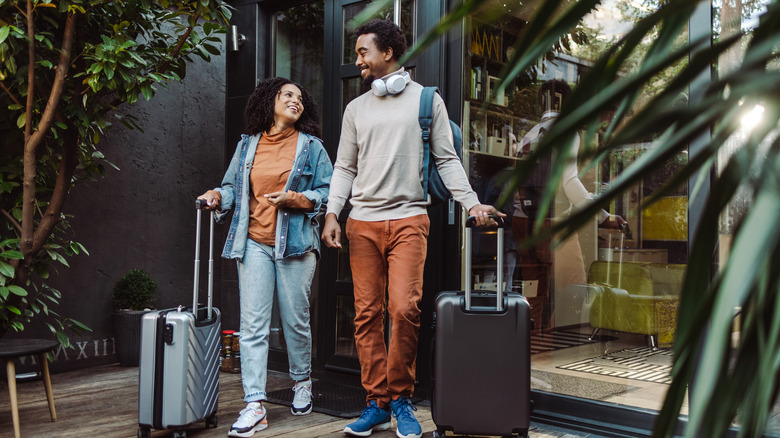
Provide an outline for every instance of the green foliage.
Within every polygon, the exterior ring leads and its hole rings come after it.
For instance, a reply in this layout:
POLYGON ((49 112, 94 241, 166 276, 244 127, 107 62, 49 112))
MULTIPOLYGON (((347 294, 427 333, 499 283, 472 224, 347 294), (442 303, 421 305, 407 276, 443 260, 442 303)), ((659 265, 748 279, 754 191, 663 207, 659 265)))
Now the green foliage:
MULTIPOLYGON (((527 243, 537 243, 553 236, 559 241, 574 232, 647 175, 662 174, 671 161, 676 166, 657 191, 644 200, 642 208, 690 183, 690 202, 700 213, 690 249, 680 305, 674 348, 673 379, 657 421, 654 436, 674 436, 681 407, 692 383, 685 436, 721 437, 733 425, 739 426, 739 436, 762 437, 780 388, 780 229, 776 224, 780 213, 780 55, 780 0, 761 2, 767 7, 753 30, 729 23, 735 31, 725 34, 716 26, 717 39, 708 34, 681 43, 680 39, 698 8, 710 5, 686 0, 647 1, 654 9, 637 20, 632 30, 617 41, 603 45, 595 62, 580 80, 551 130, 545 134, 534 155, 517 168, 512 183, 497 204, 503 203, 530 172, 537 157, 556 151, 561 157, 577 132, 585 132, 585 143, 598 145, 584 155, 595 167, 615 153, 637 143, 652 141, 654 146, 635 158, 620 176, 589 205, 547 231, 534 234, 527 243), (713 254, 718 254, 720 218, 736 200, 750 205, 733 229, 733 242, 726 260, 713 272, 713 254), (748 131, 741 122, 746 113, 759 106, 763 111, 762 120, 748 131), (720 59, 736 47, 742 50, 736 62, 724 69, 720 59), (739 340, 734 342, 732 329, 737 313, 740 317, 739 340), (613 114, 606 126, 602 125, 604 114, 613 114)), ((527 73, 562 38, 571 31, 599 4, 599 0, 542 0, 533 4, 534 16, 528 18, 515 46, 517 51, 501 78, 506 84, 527 73)), ((538 217, 545 218, 560 180, 565 160, 555 162, 538 217)), ((451 15, 470 14, 474 4, 491 2, 463 1, 451 15)), ((756 2, 746 2, 744 10, 734 12, 738 19, 761 8, 756 2)), ((410 57, 422 50, 424 46, 417 47, 410 57)), ((430 32, 442 34, 441 26, 430 32)))
MULTIPOLYGON (((44 246, 44 250, 37 254, 33 264, 36 276, 42 280, 41 284, 29 283, 23 287, 13 283, 18 267, 11 262, 22 260, 23 256, 19 250, 19 238, 9 238, 0 242, 0 324, 18 332, 23 331, 26 325, 35 317, 39 317, 63 346, 67 347, 71 346, 66 330, 78 333, 91 330, 78 321, 60 316, 53 308, 60 304, 62 296, 59 291, 46 285, 43 281, 56 271, 57 266, 69 267, 66 258, 83 252, 88 254, 85 248, 77 242, 68 241, 63 244, 58 244, 51 241, 44 246), (12 297, 18 297, 18 304, 10 302, 12 297)), ((64 222, 59 225, 64 227, 68 224, 64 222)))
MULTIPOLYGON (((184 78, 189 64, 196 60, 210 61, 211 57, 220 53, 221 38, 231 15, 230 7, 218 0, 117 2, 100 0, 20 1, 0 0, 0 175, 0 333, 1 337, 8 329, 21 330, 34 314, 53 315, 50 306, 60 301, 59 293, 43 285, 55 266, 68 266, 66 258, 86 250, 69 235, 68 217, 61 213, 67 194, 74 184, 99 179, 111 164, 100 150, 101 141, 116 121, 132 129, 140 129, 134 117, 122 113, 123 105, 136 103, 140 97, 151 99, 159 87, 184 78), (32 10, 32 27, 27 20, 28 2, 32 10), (48 306, 35 305, 39 296, 48 306), (33 74, 34 82, 29 82, 28 73, 33 74)), ((74 323, 61 319, 48 324, 58 338, 74 323)))
POLYGON ((145 271, 141 269, 132 269, 122 276, 114 285, 112 297, 115 307, 119 309, 142 310, 152 307, 154 302, 157 285, 156 281, 145 271))
MULTIPOLYGON (((63 295, 58 290, 50 287, 44 283, 39 285, 33 284, 23 287, 11 283, 16 273, 14 266, 9 262, 13 260, 20 260, 24 257, 18 249, 18 239, 6 239, 0 243, 0 323, 19 333, 36 317, 42 320, 62 346, 69 348, 71 344, 67 332, 82 333, 91 330, 80 322, 60 315, 53 308, 60 304, 63 295), (9 299, 13 296, 18 297, 19 305, 11 304, 9 299)), ((51 270, 57 265, 67 266, 66 256, 71 256, 86 250, 79 243, 72 242, 66 247, 53 244, 47 246, 40 259, 35 264, 37 275, 42 279, 48 278, 51 270)))

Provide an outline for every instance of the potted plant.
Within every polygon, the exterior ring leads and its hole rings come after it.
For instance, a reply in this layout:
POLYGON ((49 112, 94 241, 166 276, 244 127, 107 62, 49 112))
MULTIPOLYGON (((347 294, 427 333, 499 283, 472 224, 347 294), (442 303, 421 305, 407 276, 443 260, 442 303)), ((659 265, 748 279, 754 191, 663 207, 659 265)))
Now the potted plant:
POLYGON ((156 281, 145 271, 141 269, 132 269, 120 277, 114 286, 112 297, 115 309, 112 315, 112 322, 115 338, 116 351, 121 366, 138 366, 139 358, 141 331, 141 322, 143 314, 152 309, 157 287, 156 281))

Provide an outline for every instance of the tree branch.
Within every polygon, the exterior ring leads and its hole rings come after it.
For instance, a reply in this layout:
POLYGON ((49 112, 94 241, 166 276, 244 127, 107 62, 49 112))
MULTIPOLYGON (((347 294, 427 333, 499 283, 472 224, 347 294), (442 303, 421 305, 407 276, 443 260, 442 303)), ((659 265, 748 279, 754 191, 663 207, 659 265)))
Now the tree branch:
POLYGON ((22 227, 20 249, 25 258, 25 266, 29 268, 31 261, 31 249, 33 244, 34 224, 34 203, 36 192, 35 180, 37 171, 35 150, 37 146, 31 141, 34 87, 35 83, 35 73, 34 66, 35 52, 34 23, 32 9, 32 0, 27 0, 27 23, 28 45, 28 77, 26 107, 25 112, 26 116, 25 123, 23 161, 23 178, 22 227))
POLYGON ((25 147, 29 141, 32 131, 32 120, 35 82, 35 40, 34 36, 35 30, 34 25, 32 0, 27 0, 27 13, 26 18, 28 42, 28 76, 26 106, 25 133, 25 147))
POLYGON ((61 219, 61 213, 68 193, 71 187, 71 183, 74 172, 78 162, 78 146, 79 136, 77 128, 69 124, 65 132, 65 137, 63 147, 62 156, 54 188, 49 203, 35 232, 33 243, 33 251, 37 252, 44 246, 53 229, 61 219))
MULTIPOLYGON (((193 29, 193 27, 189 26, 179 39, 178 43, 174 49, 169 55, 169 59, 164 62, 157 71, 160 72, 165 72, 170 64, 172 59, 178 55, 193 29)), ((199 13, 195 11, 194 17, 196 22, 199 18, 199 13)))
POLYGON ((28 14, 17 5, 19 4, 14 3, 14 7, 25 17, 25 20, 28 14))
POLYGON ((71 52, 76 26, 76 15, 73 13, 69 13, 66 21, 63 38, 63 42, 54 80, 52 86, 52 90, 43 113, 37 129, 33 135, 35 147, 37 146, 46 134, 53 121, 55 112, 60 101, 64 88, 64 83, 70 66, 71 52))
POLYGON ((0 86, 8 95, 13 101, 13 102, 21 107, 22 105, 7 86, 1 81, 0 82, 0 86))
POLYGON ((6 210, 4 209, 0 209, 0 212, 9 219, 10 223, 21 233, 22 232, 22 228, 18 221, 6 210))
MULTIPOLYGON (((35 55, 34 40, 34 29, 31 0, 28 0, 28 15, 29 56, 30 60, 28 81, 27 114, 25 133, 23 191, 21 250, 25 258, 25 265, 29 268, 33 256, 41 247, 40 239, 41 229, 35 231, 34 220, 34 204, 36 197, 36 190, 35 179, 37 171, 36 164, 36 151, 49 129, 64 89, 64 82, 69 68, 74 35, 76 28, 76 17, 75 13, 69 13, 66 20, 60 57, 51 92, 48 99, 47 104, 36 131, 32 134, 32 98, 34 87, 34 59, 35 55)), ((47 222, 43 229, 51 230, 54 225, 47 222)), ((44 225, 43 219, 40 225, 44 225)))

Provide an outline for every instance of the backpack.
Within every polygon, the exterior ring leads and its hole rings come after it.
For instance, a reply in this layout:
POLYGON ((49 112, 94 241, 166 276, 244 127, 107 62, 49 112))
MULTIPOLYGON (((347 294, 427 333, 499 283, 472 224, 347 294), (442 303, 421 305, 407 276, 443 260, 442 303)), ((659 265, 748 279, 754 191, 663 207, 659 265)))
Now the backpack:
MULTIPOLYGON (((443 182, 436 167, 435 163, 432 163, 430 151, 430 129, 432 122, 432 109, 434 93, 439 91, 437 87, 424 87, 420 98, 419 123, 422 130, 422 136, 424 149, 423 160, 423 191, 431 196, 431 205, 436 205, 451 198, 451 194, 443 182)), ((450 127, 453 135, 453 144, 459 159, 462 161, 462 148, 463 138, 461 129, 455 122, 449 120, 450 127)))

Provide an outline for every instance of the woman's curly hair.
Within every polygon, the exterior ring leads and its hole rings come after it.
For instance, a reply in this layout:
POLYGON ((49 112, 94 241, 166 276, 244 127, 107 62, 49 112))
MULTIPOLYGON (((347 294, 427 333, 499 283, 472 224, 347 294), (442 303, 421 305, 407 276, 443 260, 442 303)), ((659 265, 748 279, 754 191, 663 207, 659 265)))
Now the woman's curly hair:
POLYGON ((360 26, 354 31, 354 35, 358 37, 365 34, 376 34, 375 43, 378 49, 382 51, 392 48, 393 52, 393 57, 397 60, 401 59, 407 50, 407 44, 406 39, 402 31, 396 24, 391 21, 382 19, 374 19, 360 26))
POLYGON ((249 99, 246 105, 244 113, 244 134, 253 135, 260 133, 268 132, 274 124, 275 100, 282 87, 287 84, 292 84, 301 90, 304 110, 294 126, 297 131, 319 137, 321 131, 318 116, 318 107, 312 96, 300 85, 286 78, 279 77, 265 79, 259 82, 249 99))

